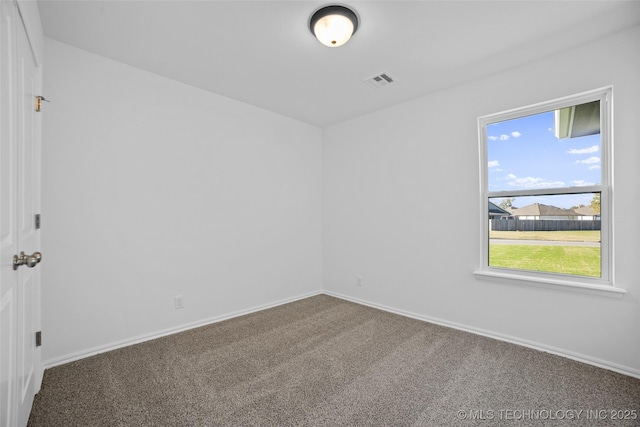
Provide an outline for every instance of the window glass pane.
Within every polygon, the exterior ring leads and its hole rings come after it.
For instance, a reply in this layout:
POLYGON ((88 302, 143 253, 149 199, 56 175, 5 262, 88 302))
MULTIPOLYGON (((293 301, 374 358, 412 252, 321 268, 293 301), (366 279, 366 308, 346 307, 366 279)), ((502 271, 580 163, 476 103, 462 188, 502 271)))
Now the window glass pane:
POLYGON ((510 198, 489 198, 489 267, 556 273, 590 277, 601 277, 601 248, 600 193, 580 193, 574 194, 533 196, 510 198))
POLYGON ((488 192, 527 189, 570 187, 601 184, 601 146, 600 123, 600 101, 594 101, 589 103, 547 112, 494 123, 487 125, 488 192))

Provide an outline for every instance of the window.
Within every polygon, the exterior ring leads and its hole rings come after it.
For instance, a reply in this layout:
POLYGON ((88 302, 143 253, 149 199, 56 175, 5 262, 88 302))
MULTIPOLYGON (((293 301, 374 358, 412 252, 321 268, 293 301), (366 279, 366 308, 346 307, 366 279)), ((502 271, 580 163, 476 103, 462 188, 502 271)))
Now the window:
POLYGON ((610 87, 561 99, 478 118, 481 167, 481 266, 476 275, 499 277, 546 285, 562 285, 593 289, 613 288, 612 256, 611 189, 612 110, 611 105, 612 91, 610 87))

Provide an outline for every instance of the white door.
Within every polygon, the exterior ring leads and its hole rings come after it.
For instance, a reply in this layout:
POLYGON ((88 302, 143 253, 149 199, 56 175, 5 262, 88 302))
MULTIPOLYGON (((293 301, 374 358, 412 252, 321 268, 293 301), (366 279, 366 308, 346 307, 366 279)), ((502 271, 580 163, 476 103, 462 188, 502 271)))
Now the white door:
POLYGON ((0 215, 0 427, 26 426, 35 393, 40 381, 40 352, 36 345, 36 332, 39 328, 40 273, 36 263, 29 268, 27 264, 34 264, 31 256, 40 249, 39 234, 35 226, 35 215, 39 209, 39 118, 35 110, 35 101, 38 94, 40 77, 18 9, 12 1, 0 1, 0 215), (14 254, 19 256, 23 251, 26 256, 18 259, 25 264, 14 267, 14 254))

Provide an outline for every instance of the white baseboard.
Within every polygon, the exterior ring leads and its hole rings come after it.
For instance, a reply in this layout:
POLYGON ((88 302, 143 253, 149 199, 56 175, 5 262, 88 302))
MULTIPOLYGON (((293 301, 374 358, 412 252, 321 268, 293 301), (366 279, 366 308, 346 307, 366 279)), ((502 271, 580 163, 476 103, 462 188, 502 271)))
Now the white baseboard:
POLYGON ((359 304, 382 310, 403 316, 479 335, 549 353, 594 366, 612 371, 640 379, 640 370, 593 357, 540 343, 511 336, 440 319, 422 315, 371 302, 357 298, 355 298, 331 291, 323 290, 322 293, 331 296, 359 304))
POLYGON ((221 315, 195 322, 131 338, 118 341, 73 353, 45 361, 43 364, 43 370, 56 366, 61 365, 96 355, 102 353, 148 341, 192 329, 260 311, 264 310, 321 294, 321 290, 315 291, 289 298, 221 315))

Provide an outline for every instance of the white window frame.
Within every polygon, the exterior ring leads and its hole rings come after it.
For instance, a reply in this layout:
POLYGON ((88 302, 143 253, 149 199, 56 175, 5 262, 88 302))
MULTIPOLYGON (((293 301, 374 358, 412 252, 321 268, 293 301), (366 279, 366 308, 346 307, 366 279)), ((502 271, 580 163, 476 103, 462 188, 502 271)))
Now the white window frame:
POLYGON ((622 297, 626 290, 614 287, 613 254, 613 223, 612 218, 613 208, 612 175, 613 155, 613 106, 612 102, 613 88, 611 86, 511 110, 483 116, 478 118, 479 141, 480 179, 480 266, 474 273, 477 278, 495 280, 508 283, 530 285, 541 287, 576 291, 586 293, 618 297, 622 297), (546 195, 572 194, 573 193, 601 193, 601 277, 597 278, 513 269, 489 267, 489 245, 488 202, 490 198, 546 195), (542 113, 591 102, 600 100, 601 166, 602 179, 599 185, 528 190, 488 191, 488 180, 487 126, 494 123, 542 113))

